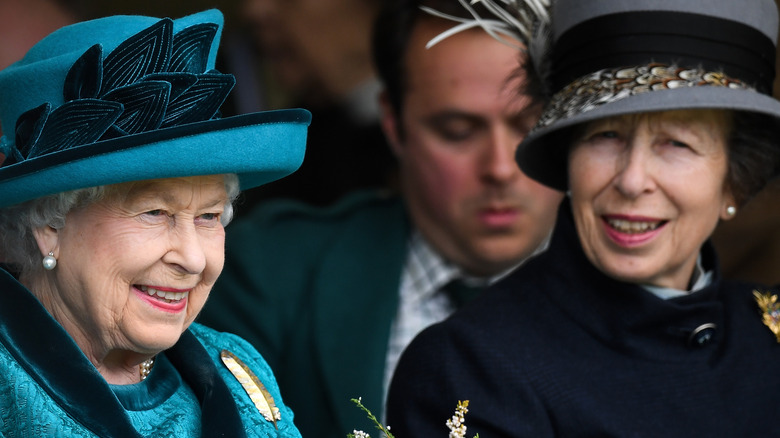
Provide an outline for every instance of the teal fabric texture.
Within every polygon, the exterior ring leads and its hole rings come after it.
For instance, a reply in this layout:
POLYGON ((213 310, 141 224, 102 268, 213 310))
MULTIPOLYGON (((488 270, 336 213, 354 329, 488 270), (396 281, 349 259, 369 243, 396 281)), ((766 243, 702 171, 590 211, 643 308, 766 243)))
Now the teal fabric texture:
POLYGON ((21 437, 64 436, 136 437, 147 436, 192 437, 230 436, 299 438, 300 434, 293 423, 293 413, 283 402, 271 369, 255 349, 239 337, 193 324, 174 347, 158 355, 157 363, 146 381, 120 388, 106 383, 68 335, 28 291, 5 271, 0 271, 0 357, 0 437, 21 437), (221 362, 219 355, 225 348, 235 354, 254 372, 272 396, 282 415, 275 425, 263 417, 237 379, 221 362))

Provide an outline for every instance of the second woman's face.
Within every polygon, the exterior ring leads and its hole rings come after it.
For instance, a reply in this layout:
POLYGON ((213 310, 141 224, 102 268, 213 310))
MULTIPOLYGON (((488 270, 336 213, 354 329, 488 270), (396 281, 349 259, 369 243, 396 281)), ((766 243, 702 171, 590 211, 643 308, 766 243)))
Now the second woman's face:
POLYGON ((714 230, 719 218, 727 218, 726 208, 735 203, 726 186, 728 159, 726 142, 731 118, 728 112, 709 110, 690 110, 617 117, 591 122, 575 140, 569 156, 569 179, 572 207, 578 234, 586 256, 600 270, 609 276, 623 281, 686 290, 688 286, 701 246, 714 230))
POLYGON ((113 186, 104 200, 67 214, 65 227, 59 230, 57 244, 58 264, 55 270, 56 288, 50 311, 88 355, 94 355, 98 361, 115 350, 154 353, 172 346, 201 310, 224 263, 224 229, 219 219, 228 200, 222 175, 144 181, 113 186))

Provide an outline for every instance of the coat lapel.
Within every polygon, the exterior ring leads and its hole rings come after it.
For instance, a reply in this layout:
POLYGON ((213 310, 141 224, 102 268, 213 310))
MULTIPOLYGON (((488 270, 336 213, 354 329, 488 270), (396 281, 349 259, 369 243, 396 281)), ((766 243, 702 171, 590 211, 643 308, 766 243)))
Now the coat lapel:
POLYGON ((49 314, 31 293, 4 271, 0 271, 0 340, 14 358, 24 369, 48 394, 61 409, 89 430, 101 437, 141 437, 132 425, 129 417, 109 386, 66 332, 49 314))
POLYGON ((225 382, 221 377, 213 360, 191 331, 187 330, 182 335, 177 343, 165 353, 171 362, 196 395, 201 405, 201 432, 203 438, 232 436, 236 438, 246 437, 246 433, 233 395, 225 382))
POLYGON ((405 213, 400 204, 393 204, 393 209, 381 209, 370 215, 361 215, 346 227, 326 256, 317 275, 316 288, 313 292, 314 319, 313 324, 316 352, 330 401, 337 409, 338 420, 344 430, 348 431, 365 421, 365 414, 351 403, 349 399, 362 397, 364 405, 378 415, 382 406, 382 383, 391 322, 398 305, 398 291, 402 268, 405 258, 409 227, 405 213))

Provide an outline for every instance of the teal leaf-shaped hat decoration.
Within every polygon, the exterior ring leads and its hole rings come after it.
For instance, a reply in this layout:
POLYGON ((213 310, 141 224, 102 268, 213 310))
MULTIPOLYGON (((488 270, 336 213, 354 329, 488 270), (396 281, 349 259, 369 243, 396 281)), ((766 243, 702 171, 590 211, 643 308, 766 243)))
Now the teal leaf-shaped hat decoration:
POLYGON ((213 118, 235 84, 235 78, 231 75, 213 73, 198 75, 197 82, 169 104, 163 127, 179 125, 213 118))
POLYGON ((37 142, 33 144, 26 158, 31 158, 97 141, 102 133, 106 131, 118 118, 122 112, 122 105, 115 102, 96 99, 80 99, 65 103, 51 112, 44 124, 37 142))
MULTIPOLYGON (((15 133, 17 157, 23 159, 29 157, 29 152, 32 146, 37 143, 47 119, 52 110, 52 104, 45 103, 28 111, 21 115, 18 121, 15 133)), ((7 161, 6 159, 7 164, 14 164, 7 161)))
POLYGON ((111 91, 102 98, 123 104, 124 110, 115 123, 115 127, 127 134, 134 134, 158 129, 162 123, 167 105, 171 87, 170 83, 162 81, 143 81, 125 86, 111 91))
POLYGON ((171 20, 166 18, 128 39, 110 53, 103 62, 103 77, 101 89, 101 94, 105 95, 108 92, 117 88, 134 83, 146 76, 153 73, 166 71, 170 60, 173 24, 171 20))
POLYGON ((165 17, 125 39, 104 57, 102 44, 93 44, 76 59, 65 75, 62 92, 64 103, 57 107, 46 103, 24 113, 16 121, 15 143, 7 147, 6 157, 0 166, 6 166, 34 157, 103 140, 149 132, 165 128, 217 118, 222 105, 235 84, 234 77, 208 68, 213 61, 214 40, 220 28, 216 23, 197 23, 179 30, 174 36, 174 21, 165 17))
POLYGON ((163 73, 157 73, 149 75, 144 79, 148 81, 155 80, 168 82, 171 86, 169 99, 172 101, 176 100, 179 96, 197 82, 198 78, 195 74, 179 72, 167 72, 163 73))
POLYGON ((91 47, 76 61, 70 69, 66 77, 63 93, 65 102, 67 101, 84 98, 98 98, 103 75, 102 51, 102 47, 97 44, 91 47))
POLYGON ((198 24, 182 30, 175 35, 173 41, 173 49, 172 58, 170 62, 170 71, 194 73, 202 73, 208 69, 207 63, 211 44, 217 32, 218 28, 215 24, 210 23, 198 24))

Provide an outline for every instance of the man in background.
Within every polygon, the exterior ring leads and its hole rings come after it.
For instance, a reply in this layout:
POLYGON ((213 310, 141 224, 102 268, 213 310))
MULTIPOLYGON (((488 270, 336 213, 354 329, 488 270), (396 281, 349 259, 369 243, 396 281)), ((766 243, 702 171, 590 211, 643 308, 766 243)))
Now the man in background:
MULTIPOLYGON (((371 29, 384 0, 242 0, 238 24, 243 26, 244 42, 251 50, 236 51, 239 45, 235 38, 229 38, 223 61, 230 65, 230 71, 254 70, 249 79, 254 80, 255 89, 246 89, 236 94, 234 103, 239 113, 249 110, 301 107, 311 110, 313 117, 308 137, 306 154, 301 168, 291 176, 246 193, 244 202, 236 207, 239 216, 261 200, 281 197, 297 199, 313 205, 330 205, 352 190, 363 188, 386 188, 394 182, 395 162, 386 144, 379 125, 379 107, 377 101, 380 85, 371 58, 371 29), (248 98, 255 95, 255 107, 246 108, 248 98)), ((237 81, 248 85, 253 82, 237 81)))
POLYGON ((390 378, 401 351, 419 331, 451 314, 479 288, 487 286, 542 249, 551 230, 562 194, 532 181, 519 170, 513 158, 516 147, 536 121, 541 110, 532 99, 517 92, 523 81, 516 48, 501 44, 479 29, 463 32, 426 49, 425 44, 454 24, 420 10, 421 4, 455 15, 464 13, 460 4, 449 0, 395 0, 379 17, 374 36, 375 61, 385 88, 381 95, 382 126, 399 165, 399 194, 360 192, 329 208, 321 209, 294 202, 266 202, 228 227, 226 265, 200 321, 205 324, 244 336, 260 350, 275 372, 287 404, 292 407, 303 436, 342 438, 355 428, 367 430, 366 417, 349 399, 361 397, 366 406, 380 416, 390 378))

